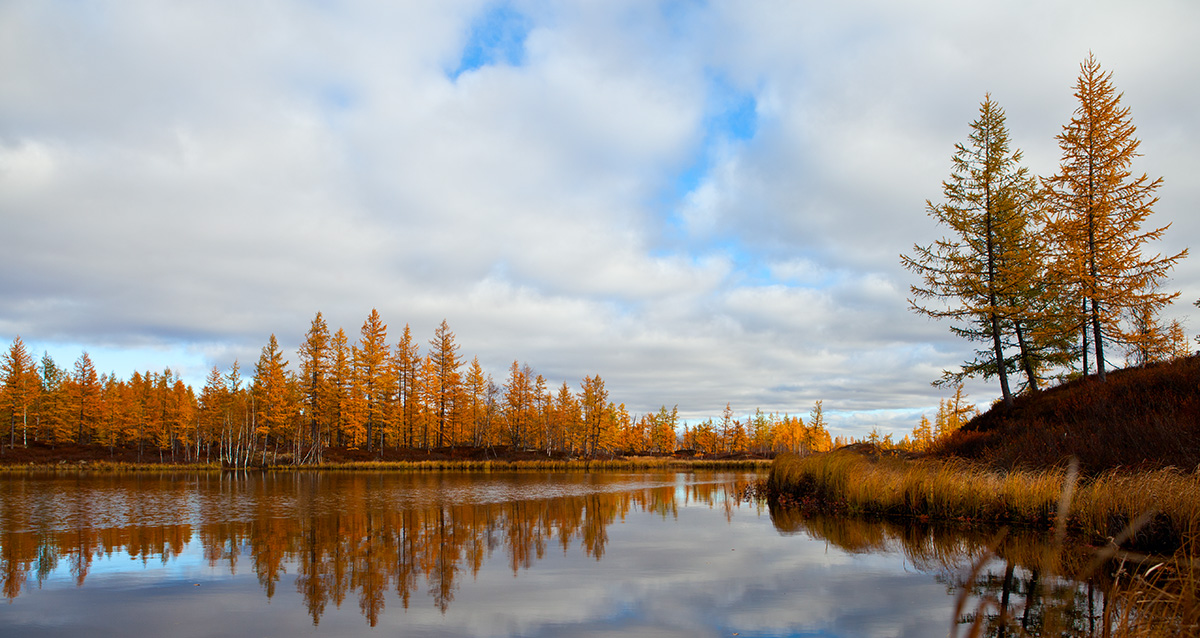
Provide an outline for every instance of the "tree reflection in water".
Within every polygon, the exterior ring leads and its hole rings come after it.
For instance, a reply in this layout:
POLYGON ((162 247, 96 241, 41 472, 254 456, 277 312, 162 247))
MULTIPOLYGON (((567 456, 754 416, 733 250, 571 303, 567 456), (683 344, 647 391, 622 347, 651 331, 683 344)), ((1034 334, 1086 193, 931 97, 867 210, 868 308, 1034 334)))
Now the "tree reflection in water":
MULTIPOLYGON (((634 513, 684 521, 686 504, 700 503, 732 520, 753 474, 679 475, 671 473, 450 473, 279 472, 241 475, 205 474, 8 477, 0 483, 0 587, 10 600, 67 572, 82 587, 95 567, 123 553, 145 565, 170 562, 183 555, 213 571, 252 575, 268 598, 293 586, 315 626, 334 608, 357 606, 374 627, 388 604, 405 608, 426 597, 445 616, 462 584, 477 579, 486 566, 519 575, 546 557, 567 553, 600 561, 609 549, 611 526, 634 513)), ((980 636, 1105 636, 1127 610, 1127 577, 1113 580, 1114 563, 1095 564, 1089 548, 1056 547, 1050 535, 976 528, 958 529, 915 521, 904 524, 813 516, 771 506, 771 524, 782 534, 802 533, 853 554, 896 552, 919 571, 929 572, 965 603, 957 618, 962 634, 978 624, 980 636)), ((804 543, 795 543, 798 555, 759 555, 773 564, 803 565, 804 543)), ((784 612, 763 627, 812 627, 784 612)), ((739 576, 727 562, 704 582, 739 576)), ((611 561, 638 564, 632 549, 611 561)), ((790 582, 776 571, 766 588, 790 582)), ((864 580, 847 580, 848 587, 869 588, 864 580)), ((751 589, 759 584, 752 578, 737 586, 751 589)), ((862 604, 845 601, 848 610, 861 610, 862 604)), ((763 562, 749 562, 746 569, 763 568, 763 562)), ((821 588, 804 590, 819 600, 821 588)), ((901 608, 880 613, 911 613, 901 608)))
POLYGON ((1164 566, 1163 560, 1148 560, 1146 556, 1098 551, 1090 546, 1057 544, 1054 533, 946 525, 912 519, 903 522, 806 514, 796 509, 772 506, 770 510, 773 524, 783 533, 805 533, 851 553, 900 552, 919 570, 934 573, 961 606, 957 621, 962 635, 1004 638, 1011 636, 1055 636, 1087 638, 1143 634, 1141 627, 1150 627, 1150 635, 1189 635, 1194 610, 1185 606, 1137 607, 1146 583, 1137 573, 1152 565, 1164 566), (1162 634, 1154 627, 1177 628, 1162 634))
POLYGON ((287 472, 239 475, 110 475, 76 479, 17 477, 0 486, 0 583, 7 598, 16 598, 29 580, 39 584, 65 560, 82 587, 94 559, 124 552, 143 561, 170 561, 196 538, 209 565, 225 565, 235 574, 246 560, 269 598, 289 569, 315 625, 331 602, 339 607, 352 595, 373 627, 384 610, 386 593, 394 590, 405 609, 422 586, 440 611, 448 610, 463 575, 474 576, 500 550, 514 575, 534 565, 552 547, 566 553, 576 546, 599 562, 608 542, 608 526, 635 510, 674 517, 680 500, 730 508, 753 479, 750 475, 724 475, 726 480, 677 483, 675 474, 639 474, 632 490, 629 475, 597 473, 581 476, 516 473, 501 476, 442 473, 287 472), (488 489, 472 490, 482 478, 488 489))

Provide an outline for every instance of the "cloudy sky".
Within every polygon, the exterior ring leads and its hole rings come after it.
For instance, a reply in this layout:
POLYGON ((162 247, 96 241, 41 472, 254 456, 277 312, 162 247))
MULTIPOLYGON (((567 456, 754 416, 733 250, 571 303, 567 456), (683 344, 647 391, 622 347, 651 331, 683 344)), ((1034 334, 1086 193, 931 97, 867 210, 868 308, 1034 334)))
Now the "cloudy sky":
MULTIPOLYGON (((1177 253, 1199 231, 1200 7, 1196 2, 932 2, 446 1, 386 3, 327 0, 232 2, 1 0, 0 16, 0 340, 16 337, 68 367, 85 349, 102 372, 173 369, 198 388, 211 366, 251 365, 272 332, 292 355, 317 310, 354 340, 371 308, 380 310, 393 344, 407 323, 423 345, 445 318, 468 360, 475 355, 499 383, 515 358, 556 384, 600 373, 612 398, 638 413, 676 404, 689 419, 719 415, 723 406, 805 414, 821 398, 837 433, 859 435, 874 425, 907 432, 923 410, 932 414, 943 391, 928 384, 968 355, 972 347, 906 308, 911 276, 899 266, 898 254, 940 236, 923 209, 949 174, 953 144, 964 140, 986 91, 1006 110, 1012 139, 1036 174, 1054 173, 1060 154, 1054 137, 1076 108, 1071 86, 1089 50, 1113 76, 1143 140, 1137 170, 1165 178, 1154 222, 1173 225, 1158 250, 1177 253)), ((1184 294, 1169 316, 1196 320, 1200 262, 1195 256, 1175 270, 1170 286, 1184 294)), ((969 385, 972 399, 986 405, 999 393, 991 384, 969 385)))

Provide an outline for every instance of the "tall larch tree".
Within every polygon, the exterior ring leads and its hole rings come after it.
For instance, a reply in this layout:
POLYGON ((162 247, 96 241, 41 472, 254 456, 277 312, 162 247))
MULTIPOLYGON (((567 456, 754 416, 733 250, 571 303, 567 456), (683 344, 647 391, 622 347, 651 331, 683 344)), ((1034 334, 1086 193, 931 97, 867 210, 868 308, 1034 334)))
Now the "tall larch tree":
POLYGON ((437 447, 443 447, 446 437, 453 441, 457 440, 457 426, 458 417, 455 401, 461 394, 461 376, 458 370, 462 362, 458 354, 459 347, 455 342, 455 336, 444 319, 436 330, 434 337, 430 342, 430 355, 437 378, 437 393, 435 399, 435 405, 431 406, 436 415, 437 447))
POLYGON ((218 367, 214 366, 207 377, 199 398, 199 429, 198 436, 209 442, 221 440, 226 420, 226 406, 229 400, 229 395, 224 376, 218 367))
POLYGON ((0 406, 0 414, 6 414, 8 418, 10 447, 16 445, 17 433, 19 428, 24 442, 31 418, 35 415, 41 389, 37 366, 22 340, 18 335, 0 361, 0 371, 3 375, 3 393, 0 397, 4 400, 0 406))
POLYGON ((267 345, 262 348, 253 379, 253 395, 255 403, 255 434, 260 437, 265 436, 276 440, 285 435, 290 420, 292 408, 286 369, 288 361, 284 359, 275 335, 271 334, 267 345))
POLYGON ((507 426, 509 444, 515 448, 527 445, 528 433, 532 416, 534 399, 532 382, 530 378, 531 370, 528 365, 522 367, 516 359, 510 366, 509 378, 504 387, 504 396, 503 400, 505 421, 507 426))
POLYGON ((581 384, 579 400, 582 411, 583 425, 585 436, 585 453, 594 456, 599 452, 601 443, 606 433, 606 411, 608 395, 604 382, 598 374, 593 377, 585 377, 581 384))
MULTIPOLYGON (((306 413, 308 429, 308 450, 299 450, 295 461, 300 462, 302 457, 306 457, 315 462, 321 462, 323 433, 328 430, 332 399, 331 370, 333 362, 330 332, 321 312, 317 312, 298 352, 300 363, 300 383, 302 390, 302 404, 306 413)), ((304 446, 303 437, 297 436, 296 446, 304 446)))
POLYGON ((70 395, 72 421, 76 420, 76 431, 73 437, 76 442, 87 444, 99 421, 101 413, 101 388, 94 364, 85 350, 74 365, 74 373, 71 378, 70 395))
POLYGON ((54 441, 66 439, 59 434, 65 427, 65 403, 63 384, 68 375, 66 370, 59 367, 48 352, 44 352, 39 366, 41 391, 38 395, 37 417, 35 431, 36 439, 54 441))
POLYGON ((488 440, 487 423, 487 395, 489 380, 485 374, 478 358, 474 357, 468 371, 464 385, 464 394, 466 398, 465 411, 465 421, 469 430, 470 444, 474 446, 481 446, 488 440))
MULTIPOLYGON (((1037 195, 1036 181, 1021 164, 1021 151, 1011 151, 1004 112, 988 95, 980 106, 978 119, 972 122, 968 144, 958 143, 952 159, 952 175, 943 184, 943 203, 926 202, 927 213, 951 233, 928 246, 914 245, 912 256, 901 255, 902 265, 920 276, 923 283, 912 286, 911 309, 930 317, 956 321, 950 331, 969 340, 989 344, 973 360, 964 363, 959 374, 947 373, 946 378, 958 381, 964 376, 998 377, 1004 403, 1012 405, 1009 377, 1009 361, 1005 353, 1006 337, 1014 323, 1025 319, 1022 301, 1027 301, 1029 282, 1038 280, 1039 262, 1030 229, 1037 195)), ((1036 385, 1036 375, 1029 380, 1036 385)))
MULTIPOLYGON (((1158 199, 1155 194, 1162 183, 1162 178, 1134 177, 1130 167, 1140 147, 1128 107, 1121 106, 1122 94, 1116 93, 1111 72, 1104 73, 1091 53, 1083 62, 1074 90, 1080 106, 1057 138, 1063 156, 1058 174, 1043 180, 1051 210, 1046 232, 1055 249, 1055 280, 1070 301, 1061 306, 1075 310, 1073 320, 1066 323, 1089 341, 1094 352, 1098 379, 1106 379, 1105 343, 1128 344, 1146 338, 1126 325, 1127 317, 1155 316, 1179 294, 1163 292, 1158 288, 1174 265, 1187 254, 1186 249, 1172 256, 1143 254, 1146 243, 1160 239, 1170 225, 1147 230, 1142 228, 1158 199)), ((1082 371, 1087 372, 1086 345, 1082 371)))
POLYGON ((388 351, 386 343, 387 325, 383 323, 377 309, 373 309, 361 328, 359 344, 353 350, 355 384, 362 409, 361 416, 365 429, 366 446, 368 451, 372 450, 377 430, 386 426, 384 417, 390 389, 392 387, 388 351))
POLYGON ((406 323, 400 340, 396 345, 393 357, 393 366, 396 376, 396 417, 399 434, 405 447, 416 447, 418 414, 420 410, 420 382, 421 358, 418 346, 412 336, 410 326, 406 323))
POLYGON ((554 417, 554 421, 551 427, 553 436, 559 449, 574 451, 582 447, 583 443, 581 435, 581 411, 578 399, 567 383, 563 382, 555 396, 552 409, 554 417))
POLYGON ((345 443, 345 437, 352 415, 353 367, 352 350, 343 328, 339 327, 332 336, 331 351, 332 361, 330 382, 332 395, 330 409, 331 437, 336 437, 336 444, 340 445, 345 443))

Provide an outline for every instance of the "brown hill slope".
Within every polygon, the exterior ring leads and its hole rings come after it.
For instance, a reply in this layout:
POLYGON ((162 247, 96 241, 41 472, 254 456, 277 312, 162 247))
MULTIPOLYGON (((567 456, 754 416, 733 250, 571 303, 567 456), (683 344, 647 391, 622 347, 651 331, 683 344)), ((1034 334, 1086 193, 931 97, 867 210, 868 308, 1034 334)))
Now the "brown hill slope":
POLYGON ((972 458, 1001 468, 1053 466, 1075 456, 1084 472, 1093 473, 1116 467, 1143 469, 1171 466, 1194 471, 1200 463, 1200 356, 1192 356, 1165 363, 1112 372, 1104 384, 1090 377, 1039 392, 1017 397, 1012 408, 1005 409, 1001 403, 971 421, 935 451, 934 455, 972 458))

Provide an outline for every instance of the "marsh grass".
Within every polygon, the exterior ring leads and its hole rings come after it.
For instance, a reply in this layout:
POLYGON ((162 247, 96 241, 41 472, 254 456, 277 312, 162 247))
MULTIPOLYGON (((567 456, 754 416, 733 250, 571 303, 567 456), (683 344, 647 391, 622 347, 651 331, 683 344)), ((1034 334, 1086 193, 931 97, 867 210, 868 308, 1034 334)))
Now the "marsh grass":
POLYGON ((1170 468, 1134 473, 1111 470, 1092 477, 1071 480, 1068 466, 1041 470, 999 470, 959 459, 908 459, 891 455, 845 449, 805 457, 781 456, 773 463, 768 479, 769 493, 831 511, 892 517, 913 517, 1061 529, 1099 543, 1118 538, 1136 522, 1140 523, 1123 544, 1131 547, 1171 551, 1195 533, 1200 509, 1200 480, 1197 475, 1170 468), (1062 500, 1064 485, 1072 486, 1070 498, 1062 500))
POLYGON ((1135 473, 1108 471, 1092 477, 1080 477, 1074 464, 1045 470, 998 470, 959 460, 907 459, 859 450, 845 449, 822 455, 777 458, 769 476, 767 490, 778 501, 800 503, 801 509, 772 511, 772 518, 792 516, 809 531, 858 552, 885 546, 888 533, 902 540, 904 550, 917 565, 969 564, 968 585, 959 590, 951 636, 1007 635, 1012 636, 1093 636, 1132 638, 1200 636, 1200 481, 1196 475, 1169 468, 1135 473), (1065 580, 1042 610, 1035 632, 1026 617, 1015 617, 1010 600, 992 595, 976 596, 985 566, 996 557, 1041 574, 1046 584, 1059 577, 1065 580), (1099 589, 1104 598, 1099 620, 1084 629, 1070 600, 1083 582, 1099 589), (804 511, 877 516, 892 521, 890 533, 872 532, 804 511), (976 530, 974 541, 931 541, 930 527, 947 524, 976 530), (1028 542, 1028 536, 1009 534, 1004 526, 1028 526, 1046 536, 1046 541, 1028 542), (1003 528, 990 541, 978 537, 994 526, 975 523, 993 523, 1003 528), (1068 542, 1068 536, 1093 543, 1068 542), (1128 548, 1161 554, 1132 553, 1128 548))

